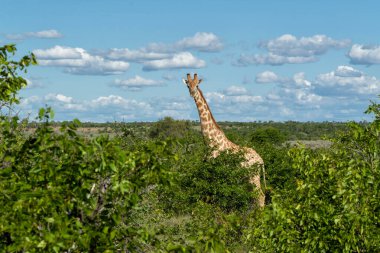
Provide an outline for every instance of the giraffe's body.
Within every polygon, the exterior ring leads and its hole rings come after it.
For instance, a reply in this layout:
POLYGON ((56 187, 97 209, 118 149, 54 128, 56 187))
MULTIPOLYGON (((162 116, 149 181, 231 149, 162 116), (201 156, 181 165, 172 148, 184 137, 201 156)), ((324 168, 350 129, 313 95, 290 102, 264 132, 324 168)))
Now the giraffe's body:
POLYGON ((245 147, 241 147, 230 141, 225 135, 214 119, 206 100, 198 86, 198 84, 203 80, 198 80, 196 73, 193 80, 189 73, 187 76, 187 80, 184 80, 188 87, 191 95, 193 97, 197 107, 200 119, 202 133, 207 144, 213 149, 212 155, 215 159, 222 151, 229 151, 235 153, 242 152, 244 156, 244 161, 242 162, 242 166, 248 168, 256 165, 258 169, 250 179, 250 183, 255 185, 259 193, 258 204, 262 208, 265 204, 265 196, 261 188, 260 177, 260 169, 264 166, 264 162, 257 152, 251 148, 245 147))

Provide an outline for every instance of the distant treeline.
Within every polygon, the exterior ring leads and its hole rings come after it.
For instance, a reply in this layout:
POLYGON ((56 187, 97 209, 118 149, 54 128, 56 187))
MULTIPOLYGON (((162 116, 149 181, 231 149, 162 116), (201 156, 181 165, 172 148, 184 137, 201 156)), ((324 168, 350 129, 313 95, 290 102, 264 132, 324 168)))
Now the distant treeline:
MULTIPOLYGON (((237 134, 241 137, 245 138, 249 137, 250 139, 253 132, 267 132, 267 134, 281 134, 281 139, 288 140, 316 140, 335 137, 337 133, 343 132, 347 130, 347 122, 306 122, 288 121, 282 122, 268 121, 246 122, 233 122, 226 121, 218 123, 227 135, 232 135, 237 134)), ((99 128, 99 133, 112 132, 116 129, 128 129, 131 131, 137 131, 141 134, 151 135, 153 131, 160 131, 156 128, 167 128, 172 131, 177 131, 176 128, 187 128, 200 131, 200 125, 199 121, 179 120, 175 120, 169 117, 167 117, 156 122, 108 122, 104 123, 86 122, 82 122, 81 128, 99 128)), ((52 122, 52 126, 59 127, 68 123, 64 121, 62 122, 52 122)), ((36 127, 41 123, 31 122, 27 124, 29 128, 34 128, 36 127)), ((357 123, 363 126, 368 125, 368 122, 363 121, 357 123)))

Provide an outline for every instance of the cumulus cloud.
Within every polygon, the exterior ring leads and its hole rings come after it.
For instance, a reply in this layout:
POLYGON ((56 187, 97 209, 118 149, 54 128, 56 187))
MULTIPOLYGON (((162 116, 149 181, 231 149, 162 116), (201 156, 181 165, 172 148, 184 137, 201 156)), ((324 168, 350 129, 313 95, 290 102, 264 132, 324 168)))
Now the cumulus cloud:
POLYGON ((143 70, 175 69, 180 68, 201 68, 206 66, 205 61, 195 57, 190 51, 205 52, 216 52, 222 50, 223 45, 220 39, 214 33, 198 32, 190 37, 186 37, 173 43, 152 43, 148 46, 137 49, 121 48, 113 48, 107 51, 94 54, 88 53, 85 49, 77 47, 66 47, 58 45, 47 49, 36 49, 34 52, 39 60, 40 65, 64 67, 64 72, 74 74, 103 75, 119 74, 125 72, 129 66, 129 62, 135 62, 143 65, 143 70))
POLYGON ((174 54, 179 53, 185 53, 183 51, 215 52, 222 50, 223 46, 221 41, 216 35, 212 33, 202 32, 197 32, 194 36, 190 37, 186 37, 176 42, 172 43, 152 43, 145 47, 139 49, 133 50, 126 48, 115 48, 111 49, 103 55, 108 59, 117 60, 124 60, 134 62, 143 62, 155 60, 160 60, 172 58, 174 54))
POLYGON ((295 74, 290 78, 286 77, 282 77, 271 71, 265 71, 257 74, 255 79, 256 83, 275 83, 280 84, 284 86, 304 86, 309 87, 311 86, 311 82, 305 78, 305 73, 303 72, 299 72, 295 74))
POLYGON ((145 49, 131 50, 127 48, 114 48, 110 50, 109 51, 106 57, 110 59, 117 60, 123 60, 137 62, 141 62, 151 60, 156 60, 161 59, 170 58, 171 55, 167 53, 163 53, 157 52, 148 51, 145 49))
POLYGON ((361 71, 357 70, 350 66, 338 66, 334 73, 335 76, 344 77, 360 77, 364 74, 361 71))
POLYGON ((197 32, 194 36, 190 37, 186 37, 172 44, 158 43, 152 43, 145 48, 144 50, 155 52, 176 52, 192 50, 203 52, 217 52, 223 50, 223 44, 219 38, 215 34, 206 32, 197 32))
POLYGON ((181 50, 196 50, 206 52, 214 52, 219 51, 223 49, 223 45, 221 41, 216 35, 212 33, 202 32, 197 32, 194 36, 190 37, 187 37, 175 43, 175 47, 181 50))
POLYGON ((160 81, 149 79, 144 78, 138 75, 135 76, 135 77, 128 79, 123 80, 119 79, 117 79, 115 80, 113 85, 120 88, 127 89, 133 91, 139 91, 143 88, 147 87, 162 86, 164 82, 160 81))
POLYGON ((329 95, 327 94, 333 95, 338 94, 345 95, 349 94, 366 95, 375 95, 380 93, 380 81, 376 77, 367 75, 360 71, 349 66, 337 66, 339 67, 335 70, 327 73, 321 74, 317 76, 315 84, 319 91, 324 94, 329 95))
POLYGON ((298 38, 290 34, 285 34, 275 39, 260 43, 259 46, 263 48, 276 55, 286 56, 291 57, 309 57, 326 53, 330 49, 337 49, 344 48, 350 45, 350 40, 335 40, 325 35, 316 35, 309 37, 304 37, 298 38))
POLYGON ((299 72, 294 74, 291 78, 285 77, 281 77, 276 74, 276 79, 272 78, 274 82, 280 84, 277 89, 272 90, 267 96, 268 101, 273 101, 280 105, 290 104, 297 105, 306 105, 310 108, 319 107, 322 100, 322 96, 315 94, 314 89, 312 82, 306 79, 304 72, 299 72))
POLYGON ((350 66, 339 66, 331 72, 320 74, 312 79, 307 79, 305 73, 301 72, 295 74, 291 77, 282 77, 275 73, 268 72, 267 75, 258 74, 258 79, 263 78, 262 82, 274 82, 277 86, 267 93, 261 105, 268 110, 268 116, 271 115, 276 118, 283 117, 288 120, 323 120, 363 120, 364 117, 362 113, 368 105, 368 100, 377 96, 380 92, 380 82, 376 77, 367 75, 361 71, 350 66), (276 116, 275 110, 279 111, 276 116))
POLYGON ((238 59, 233 62, 233 65, 240 66, 246 66, 254 64, 280 65, 287 64, 291 64, 308 63, 318 61, 317 56, 325 53, 331 49, 340 49, 349 46, 350 42, 349 40, 335 40, 325 35, 316 35, 309 37, 304 37, 298 38, 290 34, 286 34, 274 39, 259 43, 259 48, 262 48, 268 51, 268 54, 241 54, 238 59))
POLYGON ((7 34, 6 37, 7 39, 14 40, 22 40, 30 38, 38 38, 49 39, 60 38, 64 36, 56 30, 52 29, 50 30, 46 30, 35 32, 29 32, 18 34, 7 34))
POLYGON ((206 92, 205 97, 209 104, 212 112, 214 115, 217 121, 230 120, 245 120, 246 117, 253 116, 258 108, 260 108, 263 101, 263 97, 259 96, 252 95, 248 93, 246 94, 229 94, 228 89, 221 92, 206 92))
POLYGON ((32 118, 37 116, 38 109, 46 105, 51 106, 56 113, 56 120, 60 121, 65 120, 71 120, 78 117, 81 121, 102 122, 125 121, 152 121, 167 116, 190 119, 190 115, 194 108, 192 102, 188 97, 184 98, 179 97, 173 98, 152 98, 148 101, 140 101, 136 99, 127 98, 117 95, 110 95, 97 97, 89 100, 79 100, 63 94, 55 94, 51 93, 44 96, 32 96, 22 99, 19 106, 24 115, 28 115, 32 118))
POLYGON ((92 55, 85 50, 81 48, 75 48, 59 46, 55 46, 55 47, 43 50, 44 49, 38 49, 33 51, 37 58, 40 65, 44 66, 48 66, 63 67, 66 73, 81 75, 108 75, 119 74, 123 73, 127 71, 129 67, 129 63, 124 61, 107 60, 100 56, 96 55, 92 55))
POLYGON ((296 86, 303 87, 311 87, 311 82, 305 78, 305 74, 304 72, 300 72, 295 74, 294 75, 292 79, 296 85, 296 86))
POLYGON ((246 88, 238 86, 233 85, 220 92, 206 92, 205 97, 209 104, 211 108, 220 119, 224 120, 228 114, 233 115, 238 115, 250 110, 254 107, 258 106, 263 100, 262 96, 256 95, 252 95, 246 88))
POLYGON ((91 108, 112 107, 119 107, 126 110, 133 109, 142 109, 143 111, 152 109, 151 108, 151 107, 148 103, 144 102, 140 102, 136 100, 132 99, 126 99, 120 96, 116 95, 111 95, 107 96, 102 96, 95 99, 91 100, 89 104, 91 108))
POLYGON ((241 54, 239 58, 235 61, 234 60, 233 65, 238 66, 247 66, 255 64, 258 65, 273 65, 294 64, 295 64, 315 62, 319 59, 313 56, 303 57, 305 56, 286 56, 278 55, 271 53, 267 54, 269 55, 249 54, 241 54))
POLYGON ((294 100, 297 104, 304 105, 308 105, 317 108, 321 107, 320 106, 318 103, 322 101, 322 96, 320 96, 314 93, 310 90, 304 89, 295 89, 293 90, 285 89, 285 92, 290 96, 288 97, 293 97, 296 99, 294 100))
POLYGON ((258 73, 255 78, 255 82, 258 83, 275 83, 279 81, 280 80, 279 76, 275 73, 271 71, 263 71, 265 72, 258 73))
POLYGON ((48 101, 57 101, 65 103, 69 103, 73 102, 73 98, 71 97, 66 96, 61 94, 49 94, 45 96, 45 100, 48 101))
POLYGON ((72 97, 61 94, 56 94, 50 93, 40 98, 39 99, 34 101, 34 106, 37 104, 41 104, 43 103, 52 106, 55 110, 55 108, 60 112, 65 112, 65 110, 81 112, 87 111, 86 110, 85 106, 78 101, 74 100, 74 98, 72 97))
POLYGON ((53 47, 46 49, 37 49, 32 52, 38 57, 38 58, 46 60, 47 59, 81 59, 83 54, 87 53, 84 49, 80 48, 65 47, 57 45, 53 47))
POLYGON ((199 59, 194 56, 189 52, 179 52, 181 53, 174 54, 171 58, 167 59, 156 60, 148 61, 143 63, 143 70, 149 71, 153 70, 168 69, 189 68, 201 68, 206 66, 206 64, 204 60, 199 59))
POLYGON ((229 96, 235 96, 244 95, 248 94, 248 92, 246 88, 241 86, 237 86, 233 85, 234 86, 231 86, 224 90, 223 93, 229 96))
POLYGON ((351 48, 348 54, 348 56, 350 59, 350 63, 353 64, 360 64, 365 65, 380 64, 380 46, 367 46, 358 44, 354 44, 351 48))

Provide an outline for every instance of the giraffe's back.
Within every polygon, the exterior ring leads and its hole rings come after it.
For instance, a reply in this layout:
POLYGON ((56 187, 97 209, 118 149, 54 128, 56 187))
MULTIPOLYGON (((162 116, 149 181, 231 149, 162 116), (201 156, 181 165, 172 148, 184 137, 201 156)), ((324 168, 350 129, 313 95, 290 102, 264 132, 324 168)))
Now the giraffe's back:
POLYGON ((243 149, 244 151, 244 155, 245 161, 243 165, 243 166, 248 167, 255 165, 255 164, 260 165, 264 165, 264 162, 260 155, 253 149, 248 147, 244 147, 243 149))

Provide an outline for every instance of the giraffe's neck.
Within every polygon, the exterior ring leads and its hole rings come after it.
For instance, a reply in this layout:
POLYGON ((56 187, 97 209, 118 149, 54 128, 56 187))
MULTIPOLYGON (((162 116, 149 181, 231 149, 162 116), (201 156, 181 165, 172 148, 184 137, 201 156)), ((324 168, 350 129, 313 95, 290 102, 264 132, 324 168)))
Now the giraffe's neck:
POLYGON ((201 130, 205 140, 210 147, 215 148, 219 150, 223 150, 227 148, 230 142, 225 135, 214 119, 206 100, 201 91, 198 87, 193 96, 197 107, 200 119, 201 126, 201 130))

